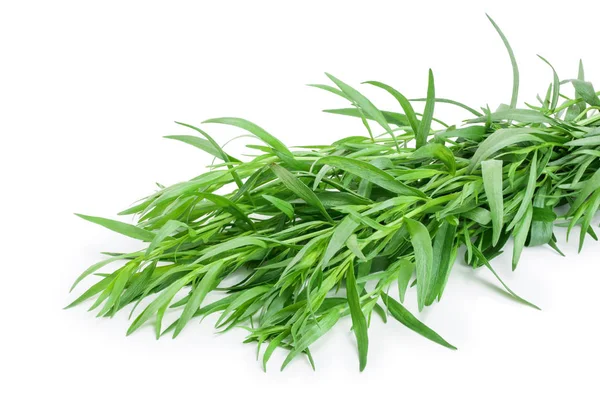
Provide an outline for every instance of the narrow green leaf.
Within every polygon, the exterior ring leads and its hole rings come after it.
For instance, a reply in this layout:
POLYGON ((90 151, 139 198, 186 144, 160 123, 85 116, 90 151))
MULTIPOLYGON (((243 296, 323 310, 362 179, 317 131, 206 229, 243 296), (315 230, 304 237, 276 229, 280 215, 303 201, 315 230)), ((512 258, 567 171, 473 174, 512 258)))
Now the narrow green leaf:
MULTIPOLYGON (((435 98, 435 102, 438 103, 443 103, 455 105, 468 111, 476 116, 482 116, 482 114, 476 110, 460 102, 454 100, 443 98, 435 98)), ((416 98, 412 99, 408 100, 412 102, 415 101, 425 101, 428 99, 424 98, 416 98)))
POLYGON ((371 164, 359 160, 337 156, 327 156, 319 159, 318 164, 325 164, 342 169, 350 173, 397 194, 424 197, 426 196, 420 191, 410 187, 396 180, 393 176, 371 164))
POLYGON ((441 132, 436 132, 435 136, 441 138, 450 138, 454 137, 478 141, 483 138, 487 130, 485 126, 473 125, 475 126, 469 126, 462 128, 455 129, 451 129, 441 132))
POLYGON ((112 289, 109 297, 101 310, 98 314, 98 316, 106 315, 113 309, 112 316, 118 309, 120 300, 128 282, 137 268, 139 267, 140 261, 130 261, 123 267, 117 275, 113 283, 112 289))
POLYGON ((478 123, 485 122, 488 118, 495 121, 513 120, 524 123, 538 123, 555 124, 554 120, 538 111, 527 109, 506 109, 498 111, 492 113, 488 116, 471 119, 466 122, 471 123, 478 123))
POLYGON ((577 94, 580 97, 588 104, 592 106, 600 107, 600 99, 596 93, 592 83, 577 79, 570 80, 570 81, 574 87, 577 94))
POLYGON ((572 215, 583 203, 593 192, 600 188, 600 169, 598 169, 590 178, 584 182, 580 191, 575 200, 571 206, 569 212, 572 215))
POLYGON ((263 295, 272 289, 272 285, 261 285, 248 288, 240 292, 239 291, 240 295, 235 298, 227 307, 223 312, 215 324, 216 327, 218 328, 227 323, 225 320, 227 316, 233 313, 238 309, 245 305, 251 301, 255 301, 259 297, 263 295))
POLYGON ((512 230, 515 225, 521 221, 527 210, 531 205, 532 200, 536 185, 537 175, 537 152, 534 152, 533 158, 529 167, 529 174, 526 188, 518 210, 513 219, 507 228, 508 231, 512 230))
MULTIPOLYGON (((212 137, 204 131, 194 126, 176 121, 176 123, 194 130, 204 136, 209 143, 210 147, 205 146, 201 141, 202 139, 189 136, 167 136, 167 138, 179 140, 192 145, 210 153, 228 163, 232 161, 238 162, 239 160, 230 157, 212 137)), ((232 166, 228 165, 227 167, 231 174, 239 189, 242 187, 242 182, 239 176, 232 166)))
POLYGON ((225 117, 223 118, 217 118, 204 121, 203 123, 215 123, 236 126, 249 132, 256 136, 265 143, 270 146, 278 152, 292 159, 294 158, 289 149, 278 139, 273 136, 257 125, 244 119, 229 117, 225 117))
POLYGON ((384 323, 387 323, 387 316, 385 311, 379 304, 375 303, 373 307, 373 311, 374 311, 377 313, 384 323))
POLYGON ((150 256, 154 249, 165 239, 180 229, 189 229, 188 225, 180 221, 176 220, 169 220, 158 232, 148 247, 145 253, 145 257, 150 256))
POLYGON ((309 84, 306 86, 318 88, 329 92, 335 94, 348 100, 351 100, 346 94, 337 88, 328 85, 320 84, 309 84))
POLYGON ((344 245, 359 225, 351 216, 347 216, 336 226, 326 249, 321 263, 323 268, 328 267, 331 260, 334 256, 344 245))
POLYGON ((396 148, 399 148, 395 137, 391 129, 381 111, 373 105, 373 103, 358 91, 335 77, 326 73, 327 77, 333 81, 347 97, 357 105, 366 115, 374 120, 385 129, 386 132, 390 134, 396 144, 396 148))
POLYGON ((442 144, 436 143, 427 143, 427 144, 419 148, 411 154, 410 158, 415 159, 426 159, 431 158, 439 160, 444 164, 452 175, 454 175, 456 171, 456 162, 453 152, 446 147, 442 144))
POLYGON ((147 320, 158 312, 162 308, 166 306, 181 289, 192 281, 198 274, 200 270, 196 270, 190 272, 184 276, 175 281, 166 289, 144 309, 132 323, 127 331, 127 335, 131 334, 144 324, 147 320))
POLYGON ((265 194, 261 196, 266 199, 268 201, 274 206, 285 214, 289 219, 293 221, 294 219, 294 210, 292 205, 288 202, 280 199, 276 197, 265 194))
POLYGON ((285 331, 276 336, 269 344, 263 356, 263 369, 266 373, 266 367, 269 360, 271 356, 274 351, 287 336, 289 336, 289 332, 285 331))
POLYGON ((200 192, 198 195, 206 199, 219 206, 224 208, 232 215, 238 218, 243 221, 249 225, 251 229, 255 230, 254 224, 251 219, 247 216, 245 212, 241 209, 233 202, 227 198, 213 193, 200 192))
POLYGON ((75 281, 71 286, 70 291, 72 291, 83 279, 92 274, 101 268, 115 261, 125 259, 132 258, 141 255, 141 253, 125 253, 127 254, 116 255, 107 259, 106 259, 94 264, 86 269, 75 281))
POLYGON ((491 214, 493 230, 493 238, 492 243, 495 247, 499 239, 503 226, 504 211, 503 207, 502 168, 502 161, 498 160, 487 160, 482 162, 482 176, 485 192, 488 199, 491 214))
POLYGON ((423 146, 427 143, 427 138, 429 134, 431 128, 431 124, 433 117, 434 108, 435 104, 435 89, 433 71, 429 69, 428 81, 427 98, 423 115, 420 125, 418 134, 416 137, 416 147, 419 148, 423 146))
POLYGON ((353 325, 353 330, 356 338, 359 356, 359 368, 362 372, 366 366, 368 349, 368 341, 367 324, 365 316, 361 308, 360 299, 355 277, 353 264, 351 263, 347 269, 346 279, 347 287, 347 297, 353 325))
POLYGON ((390 93, 399 103, 405 114, 409 124, 415 136, 419 134, 420 131, 419 128, 420 123, 412 106, 409 100, 398 91, 390 86, 380 82, 376 81, 368 81, 364 83, 366 83, 383 89, 390 93))
POLYGON ((357 235, 353 234, 351 235, 350 235, 346 241, 346 246, 347 246, 349 250, 351 250, 354 255, 362 261, 366 261, 366 258, 363 253, 358 243, 357 235))
POLYGON ((226 241, 207 248, 207 249, 203 251, 203 255, 194 262, 199 263, 204 261, 228 251, 234 250, 241 247, 248 246, 255 246, 261 248, 266 248, 266 243, 262 240, 248 236, 243 237, 235 237, 226 241))
POLYGON ((437 300, 440 301, 448 281, 450 273, 457 257, 458 250, 461 243, 457 241, 457 243, 452 247, 449 258, 448 268, 444 272, 443 270, 443 274, 444 275, 440 274, 441 278, 440 281, 441 285, 438 291, 438 295, 437 300))
POLYGON ((86 220, 102 226, 113 231, 132 238, 148 242, 151 242, 155 236, 155 234, 151 232, 133 225, 109 219, 98 217, 90 216, 79 214, 74 214, 79 217, 86 220))
POLYGON ((534 135, 536 134, 545 132, 540 130, 531 128, 512 128, 508 129, 498 129, 483 141, 478 147, 471 159, 469 167, 469 172, 471 172, 480 165, 482 161, 486 160, 500 150, 502 150, 512 145, 525 142, 543 142, 544 140, 534 135))
POLYGON ((415 264, 405 259, 401 259, 398 271, 398 280, 397 280, 400 302, 404 303, 405 295, 409 284, 415 270, 415 264))
POLYGON ((599 146, 600 144, 600 135, 593 135, 595 136, 586 137, 572 140, 565 143, 566 146, 599 146))
POLYGON ((417 298, 419 311, 423 310, 428 294, 431 290, 432 283, 431 278, 432 278, 433 250, 430 236, 428 230, 421 222, 408 218, 404 218, 408 231, 411 237, 411 242, 415 253, 417 282, 417 298))
POLYGON ((323 251, 324 245, 324 238, 318 236, 313 238, 305 245, 300 250, 290 261, 285 268, 281 275, 283 279, 292 269, 295 266, 302 261, 306 259, 310 259, 311 253, 319 254, 323 251))
POLYGON ((553 222, 557 219, 557 215, 556 214, 551 208, 547 208, 537 207, 533 206, 532 220, 534 221, 549 222, 553 222))
MULTIPOLYGON (((532 216, 532 221, 528 246, 535 246, 549 243, 553 236, 552 222, 542 221, 536 221, 532 216)), ((533 207, 538 208, 546 208, 547 194, 549 189, 550 181, 547 181, 546 184, 538 188, 537 192, 534 196, 533 203, 533 207)))
MULTIPOLYGON (((381 112, 385 119, 388 124, 393 124, 399 126, 405 126, 409 125, 409 121, 405 115, 399 113, 381 110, 381 112)), ((326 109, 322 112, 339 115, 349 116, 361 118, 364 115, 365 118, 369 120, 373 120, 373 118, 369 116, 362 113, 362 111, 356 108, 343 108, 339 109, 326 109)), ((366 139, 361 136, 360 139, 366 139)))
POLYGON ((148 284, 149 284, 156 269, 157 262, 154 261, 140 272, 132 279, 132 283, 127 288, 121 299, 121 304, 126 305, 135 300, 143 293, 148 284))
POLYGON ((340 312, 336 307, 325 314, 317 323, 311 324, 302 335, 295 343, 293 348, 284 361, 281 368, 282 371, 295 357, 301 353, 333 327, 337 322, 341 316, 340 312))
POLYGON ((519 72, 514 53, 506 37, 499 27, 495 22, 490 16, 486 14, 488 18, 501 38, 504 44, 509 55, 512 67, 513 73, 513 85, 510 106, 513 110, 516 106, 518 98, 519 84, 519 72))
POLYGON ((552 99, 550 105, 550 110, 555 110, 557 106, 560 92, 560 81, 555 69, 550 62, 543 57, 539 55, 537 56, 551 68, 553 73, 552 94, 552 99))
POLYGON ((583 63, 582 59, 579 60, 578 69, 578 78, 576 79, 583 80, 581 81, 585 80, 585 76, 583 63))
POLYGON ((507 286, 504 282, 492 267, 487 259, 481 252, 477 247, 473 246, 473 251, 481 262, 489 269, 509 294, 513 297, 518 301, 522 303, 538 310, 542 310, 539 307, 532 303, 519 296, 507 286))
POLYGON ((456 350, 457 348, 449 343, 434 331, 420 321, 398 302, 384 293, 381 293, 383 301, 392 316, 401 323, 410 329, 426 338, 449 349, 456 350))
POLYGON ((200 138, 196 136, 186 135, 169 135, 163 137, 165 138, 175 140, 191 145, 206 152, 207 153, 226 162, 233 161, 237 162, 238 160, 228 155, 224 156, 222 151, 214 146, 211 142, 205 139, 200 138))
POLYGON ((514 232, 514 241, 512 263, 513 272, 516 268, 523 248, 530 230, 533 212, 533 208, 531 202, 527 203, 522 203, 527 205, 524 215, 519 219, 514 232))
MULTIPOLYGON (((588 202, 588 206, 585 213, 582 221, 579 241, 578 252, 581 252, 584 242, 586 234, 591 228, 591 223, 592 219, 596 214, 600 205, 600 190, 596 190, 591 196, 588 202)), ((591 231, 593 237, 593 228, 591 231)))
POLYGON ((277 164, 270 164, 271 169, 283 184, 286 187, 307 203, 318 209, 329 222, 333 222, 332 218, 330 217, 322 203, 313 191, 289 171, 277 164))
POLYGON ((434 300, 440 296, 442 288, 445 282, 454 261, 452 257, 454 242, 456 235, 456 226, 451 224, 443 220, 435 235, 433 242, 433 257, 431 275, 431 280, 432 284, 426 298, 425 305, 428 306, 432 304, 434 300))
POLYGON ((480 225, 484 226, 488 225, 491 220, 491 214, 489 210, 479 207, 477 207, 463 213, 463 216, 476 222, 480 225))
POLYGON ((118 272, 113 272, 115 273, 109 275, 105 277, 100 281, 94 284, 75 300, 65 307, 63 309, 68 309, 80 304, 98 294, 106 289, 112 282, 115 278, 118 272))
POLYGON ((184 327, 199 309, 204 299, 209 292, 215 288, 218 283, 217 279, 224 268, 226 264, 222 261, 218 261, 210 266, 198 285, 192 292, 191 296, 184 309, 175 328, 173 338, 177 337, 184 327))

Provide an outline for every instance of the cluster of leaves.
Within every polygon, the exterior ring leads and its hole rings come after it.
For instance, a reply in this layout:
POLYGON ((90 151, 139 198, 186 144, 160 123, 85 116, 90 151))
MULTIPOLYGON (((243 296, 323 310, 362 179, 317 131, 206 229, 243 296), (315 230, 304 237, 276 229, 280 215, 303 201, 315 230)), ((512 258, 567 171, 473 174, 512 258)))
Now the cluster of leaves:
MULTIPOLYGON (((516 108, 519 82, 517 65, 507 40, 492 21, 508 50, 513 65, 514 79, 512 101, 493 112, 487 107, 479 111, 455 101, 436 97, 431 70, 426 98, 410 100, 388 85, 374 81, 366 82, 387 92, 397 100, 403 113, 380 110, 359 91, 328 74, 333 85, 314 85, 346 99, 352 107, 327 112, 360 118, 370 135, 363 137, 347 137, 330 145, 301 147, 293 151, 261 127, 240 118, 221 118, 204 121, 240 127, 260 139, 263 145, 247 145, 261 153, 246 163, 228 154, 202 129, 181 123, 196 132, 191 136, 168 136, 201 149, 219 160, 210 170, 189 181, 162 188, 120 215, 138 215, 137 226, 103 218, 79 215, 85 219, 144 242, 145 249, 128 254, 110 253, 110 257, 88 268, 73 285, 93 274, 101 278, 69 306, 96 297, 91 309, 99 309, 98 316, 112 316, 127 305, 147 300, 128 330, 128 335, 150 321, 158 337, 171 331, 176 337, 192 319, 220 312, 216 325, 222 332, 238 326, 250 331, 246 341, 267 345, 262 357, 264 366, 277 347, 290 351, 281 368, 303 352, 313 362, 308 348, 347 314, 351 316, 361 371, 367 363, 369 321, 374 311, 385 321, 390 316, 421 335, 447 348, 455 348, 402 306, 408 285, 415 285, 419 311, 440 300, 460 247, 465 246, 465 262, 475 268, 486 267, 500 280, 490 264, 511 236, 514 240, 513 270, 525 246, 549 245, 559 253, 552 227, 581 225, 580 247, 587 235, 597 239, 590 222, 600 203, 600 99, 590 83, 586 82, 581 65, 578 78, 561 82, 552 67, 553 81, 543 99, 525 109, 516 108), (436 103, 450 103, 468 110, 474 117, 458 127, 433 118, 436 103), (161 323, 168 308, 181 310, 178 319, 165 329, 161 323), (122 259, 124 264, 109 274, 98 272, 102 267, 122 259), (224 294, 216 301, 206 305, 204 299, 213 290, 224 294), (575 88, 575 97, 567 97, 560 89, 568 83, 575 88), (390 285, 398 286, 399 301, 387 295, 390 285), (241 276, 237 283, 224 287, 224 278, 241 276), (423 114, 414 111, 414 102, 425 101, 423 114), (565 211, 561 216, 554 212, 560 205, 565 211), (216 194, 231 186, 230 194, 216 194)), ((499 281, 516 300, 534 307, 499 281)))

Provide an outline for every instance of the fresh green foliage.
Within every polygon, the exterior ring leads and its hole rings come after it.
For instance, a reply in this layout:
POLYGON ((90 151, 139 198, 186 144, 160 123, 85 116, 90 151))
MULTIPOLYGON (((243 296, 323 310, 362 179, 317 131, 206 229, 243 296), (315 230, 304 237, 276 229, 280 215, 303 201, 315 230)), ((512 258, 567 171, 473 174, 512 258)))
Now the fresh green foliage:
POLYGON ((389 317, 434 342, 451 349, 455 348, 408 311, 406 297, 416 295, 418 311, 440 301, 460 249, 465 248, 465 263, 474 268, 485 267, 514 300, 538 308, 512 291, 491 265, 491 260, 502 252, 509 238, 514 238, 513 270, 527 246, 548 245, 560 254, 553 231, 555 226, 566 226, 568 233, 580 225, 579 248, 588 236, 597 239, 592 220, 600 205, 600 100, 591 83, 585 81, 581 63, 576 79, 560 81, 551 63, 552 81, 537 104, 517 109, 519 75, 513 51, 498 25, 490 19, 509 53, 513 71, 511 104, 479 111, 460 102, 436 96, 433 74, 430 70, 425 97, 411 100, 384 82, 368 81, 365 90, 382 89, 397 100, 396 111, 381 110, 360 91, 329 74, 332 85, 311 85, 334 94, 350 108, 325 110, 334 114, 358 118, 368 129, 368 136, 345 138, 331 144, 290 149, 262 127, 240 118, 220 118, 204 121, 246 130, 263 142, 248 147, 260 153, 245 161, 228 154, 207 132, 191 125, 180 123, 195 135, 172 135, 166 137, 193 146, 214 158, 209 170, 191 180, 164 187, 119 214, 137 216, 136 224, 77 214, 82 218, 140 242, 141 250, 125 254, 107 253, 109 257, 87 268, 74 283, 100 278, 71 303, 68 308, 93 299, 91 309, 108 318, 127 307, 134 316, 128 335, 150 323, 158 337, 170 332, 176 337, 194 320, 219 312, 216 328, 223 332, 238 326, 248 331, 247 342, 256 342, 263 351, 263 369, 277 348, 288 352, 282 368, 302 354, 314 365, 309 348, 344 317, 351 318, 361 372, 366 367, 369 344, 368 331, 374 311, 385 322, 389 317), (451 104, 473 115, 461 125, 446 125, 433 116, 437 103, 451 104), (176 320, 164 329, 162 319, 173 316, 176 320), (397 289, 399 302, 389 293, 397 289))

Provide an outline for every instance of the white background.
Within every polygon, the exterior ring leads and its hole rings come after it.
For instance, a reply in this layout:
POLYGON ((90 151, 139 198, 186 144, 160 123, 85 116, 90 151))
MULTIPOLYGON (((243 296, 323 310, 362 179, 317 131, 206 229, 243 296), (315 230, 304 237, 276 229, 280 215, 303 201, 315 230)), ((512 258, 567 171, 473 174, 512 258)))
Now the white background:
MULTIPOLYGON (((306 1, 297 2, 227 1, 199 2, 2 1, 0 7, 0 64, 1 284, 0 397, 6 399, 45 398, 77 399, 166 398, 170 399, 244 396, 248 398, 352 398, 356 397, 476 399, 599 398, 597 361, 600 357, 597 284, 600 280, 600 245, 590 241, 578 256, 574 240, 565 246, 563 231, 557 233, 567 256, 564 260, 548 248, 526 249, 516 273, 510 273, 510 251, 493 262, 512 289, 543 308, 539 313, 506 297, 484 269, 473 271, 457 263, 442 301, 419 316, 460 349, 454 352, 431 343, 392 321, 385 325, 375 317, 371 326, 369 364, 361 375, 348 319, 311 348, 318 367, 316 373, 300 358, 282 373, 277 370, 285 354, 276 352, 266 375, 255 360, 255 345, 242 345, 243 330, 215 336, 210 321, 191 323, 178 339, 155 340, 149 327, 126 339, 127 316, 98 320, 83 307, 65 311, 60 309, 77 294, 68 294, 69 285, 83 269, 99 259, 99 252, 135 249, 136 244, 75 217, 73 212, 111 217, 154 189, 154 182, 170 184, 199 175, 210 159, 191 147, 161 138, 166 134, 190 134, 173 120, 197 124, 210 117, 235 116, 251 119, 290 145, 327 143, 347 135, 364 134, 360 121, 321 113, 321 109, 347 106, 334 96, 304 85, 326 82, 325 70, 352 84, 371 79, 387 82, 411 97, 425 95, 428 67, 435 71, 437 94, 479 106, 510 101, 511 71, 506 52, 483 12, 491 13, 511 41, 521 69, 521 101, 534 102, 536 93, 544 93, 551 79, 551 70, 536 57, 537 52, 553 63, 562 79, 575 77, 580 56, 587 67, 587 79, 600 83, 600 54, 598 50, 598 7, 593 1, 561 2, 506 1, 448 2, 306 1)), ((398 111, 398 105, 375 88, 363 89, 381 107, 398 111)), ((230 127, 211 126, 206 129, 222 143, 242 132, 230 127)), ((457 123, 468 116, 453 107, 438 106, 438 116, 457 123)), ((233 154, 242 154, 244 139, 226 147, 233 154)), ((413 292, 408 307, 415 309, 413 292)))

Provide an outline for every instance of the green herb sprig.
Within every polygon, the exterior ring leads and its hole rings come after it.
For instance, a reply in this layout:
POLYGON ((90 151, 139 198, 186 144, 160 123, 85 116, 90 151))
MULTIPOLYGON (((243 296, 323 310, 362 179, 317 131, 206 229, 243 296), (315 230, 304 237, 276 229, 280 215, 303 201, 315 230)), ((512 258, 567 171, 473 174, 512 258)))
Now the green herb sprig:
POLYGON ((465 263, 475 268, 486 267, 514 299, 532 307, 538 307, 517 295, 502 282, 490 263, 512 236, 514 243, 512 266, 516 268, 524 246, 548 245, 561 254, 552 228, 566 225, 568 234, 579 224, 579 250, 588 236, 598 240, 590 221, 600 205, 600 98, 580 66, 577 79, 561 80, 548 60, 541 58, 551 68, 553 80, 544 98, 538 97, 539 104, 517 108, 519 73, 512 49, 497 24, 489 18, 507 48, 512 64, 514 81, 510 104, 480 111, 453 100, 435 97, 434 76, 430 70, 426 98, 409 100, 397 90, 380 82, 366 82, 386 91, 398 101, 401 112, 380 110, 356 89, 329 74, 332 85, 313 85, 348 100, 350 108, 325 110, 330 113, 360 118, 369 136, 344 138, 331 144, 290 149, 260 126, 239 118, 208 119, 205 124, 227 124, 246 130, 265 144, 247 146, 261 153, 245 163, 229 154, 203 129, 185 124, 195 135, 166 136, 199 148, 219 160, 204 173, 188 181, 162 188, 119 215, 137 215, 137 225, 77 214, 84 219, 143 242, 143 249, 128 254, 115 253, 85 270, 72 287, 91 275, 101 278, 67 307, 95 298, 90 310, 97 310, 99 316, 111 316, 133 303, 133 314, 142 300, 152 300, 135 316, 127 335, 151 322, 158 337, 171 333, 176 337, 192 319, 220 313, 215 327, 222 332, 241 326, 249 332, 246 340, 265 347, 262 358, 263 368, 277 347, 289 351, 281 369, 297 356, 304 353, 314 367, 309 347, 345 316, 350 316, 357 345, 360 371, 366 367, 369 346, 368 329, 373 312, 386 321, 388 315, 427 339, 451 349, 456 348, 403 307, 408 285, 415 285, 419 311, 440 300, 460 248, 465 246, 465 263), (433 117, 436 103, 450 103, 474 114, 460 126, 446 124, 433 117), (180 310, 179 318, 166 328, 161 325, 168 308, 180 310), (211 291, 223 294, 217 301, 207 304, 204 300, 211 291), (108 273, 98 272, 109 264, 121 261, 122 265, 108 273), (231 276, 243 277, 234 285, 224 286, 223 280, 231 276), (398 285, 399 301, 387 294, 391 285, 398 285), (412 104, 425 101, 424 113, 418 115, 412 104), (570 83, 576 94, 571 98, 561 90, 570 83))

